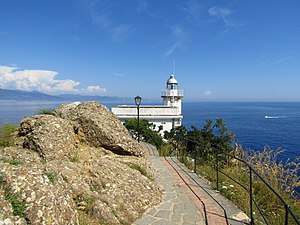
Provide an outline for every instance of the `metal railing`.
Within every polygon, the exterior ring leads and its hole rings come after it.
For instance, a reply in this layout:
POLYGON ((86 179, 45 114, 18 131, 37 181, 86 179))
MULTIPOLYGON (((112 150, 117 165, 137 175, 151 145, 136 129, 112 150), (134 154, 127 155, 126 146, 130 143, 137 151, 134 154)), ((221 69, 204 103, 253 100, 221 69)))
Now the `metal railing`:
MULTIPOLYGON (((218 151, 216 148, 214 152, 215 154, 215 162, 214 162, 216 186, 217 191, 219 191, 220 176, 221 174, 234 182, 243 188, 249 195, 249 210, 250 224, 253 225, 255 224, 254 207, 255 206, 259 213, 262 219, 258 224, 270 224, 267 219, 258 203, 254 198, 253 183, 259 181, 263 183, 269 190, 271 192, 276 196, 282 205, 284 209, 284 225, 289 225, 289 220, 291 220, 291 224, 295 224, 300 225, 300 222, 290 207, 287 203, 270 185, 248 162, 235 156, 234 155, 218 151), (233 159, 239 161, 243 166, 241 167, 249 171, 247 172, 249 181, 247 186, 243 185, 243 184, 222 170, 221 166, 225 158, 226 160, 233 159)), ((185 141, 185 145, 187 149, 187 142, 192 143, 196 146, 201 146, 200 142, 184 137, 185 138, 180 138, 185 141)), ((196 173, 197 161, 198 161, 196 152, 195 151, 192 157, 194 162, 193 168, 196 173)), ((177 156, 178 158, 178 151, 177 156)))

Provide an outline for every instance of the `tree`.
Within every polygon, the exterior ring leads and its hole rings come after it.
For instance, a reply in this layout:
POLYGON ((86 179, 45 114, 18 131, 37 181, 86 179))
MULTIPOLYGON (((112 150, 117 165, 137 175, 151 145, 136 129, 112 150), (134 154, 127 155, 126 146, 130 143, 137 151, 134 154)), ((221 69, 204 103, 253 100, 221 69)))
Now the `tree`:
POLYGON ((204 127, 200 130, 194 126, 191 127, 191 130, 187 131, 186 127, 181 127, 173 129, 169 132, 165 132, 165 138, 174 145, 177 149, 181 142, 181 148, 186 146, 186 152, 191 155, 197 155, 204 160, 206 160, 212 157, 218 152, 224 152, 229 153, 232 149, 232 143, 233 133, 228 130, 225 125, 222 119, 216 119, 215 124, 211 119, 207 119, 204 127))
MULTIPOLYGON (((144 141, 154 145, 157 147, 161 147, 163 144, 163 139, 159 132, 161 131, 163 127, 161 126, 158 127, 158 130, 156 130, 156 125, 144 119, 140 119, 140 139, 144 141)), ((135 137, 137 137, 138 133, 138 121, 135 117, 134 119, 131 119, 125 120, 124 125, 132 134, 135 137)))

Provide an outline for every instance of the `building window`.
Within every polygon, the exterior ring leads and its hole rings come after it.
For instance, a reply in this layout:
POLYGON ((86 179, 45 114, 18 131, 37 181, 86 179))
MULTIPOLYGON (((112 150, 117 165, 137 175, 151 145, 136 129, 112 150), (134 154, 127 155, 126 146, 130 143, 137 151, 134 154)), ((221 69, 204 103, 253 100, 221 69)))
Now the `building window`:
POLYGON ((166 122, 161 122, 161 124, 166 124, 166 122))

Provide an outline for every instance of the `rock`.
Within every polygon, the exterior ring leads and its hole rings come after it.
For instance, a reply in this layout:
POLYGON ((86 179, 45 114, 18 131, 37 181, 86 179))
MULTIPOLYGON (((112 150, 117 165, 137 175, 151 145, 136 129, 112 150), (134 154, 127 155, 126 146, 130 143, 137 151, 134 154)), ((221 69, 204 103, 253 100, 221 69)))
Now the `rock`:
POLYGON ((155 174, 149 162, 142 154, 143 150, 137 142, 129 136, 122 124, 103 106, 95 102, 64 104, 56 110, 56 117, 51 115, 37 115, 22 120, 19 131, 18 146, 12 147, 0 148, 0 224, 30 224, 34 225, 43 224, 97 224, 130 224, 143 214, 145 210, 161 202, 161 190, 151 179, 155 174), (6 199, 12 195, 20 206, 24 206, 17 216, 13 205, 6 199))
POLYGON ((61 106, 55 110, 56 115, 60 115, 62 118, 66 118, 73 121, 77 123, 77 130, 81 130, 84 134, 89 145, 96 147, 103 147, 114 152, 118 154, 127 155, 134 155, 139 156, 144 154, 142 153, 146 150, 134 140, 132 138, 125 127, 120 123, 119 119, 104 106, 95 101, 92 101, 79 104, 66 104, 61 106))
POLYGON ((232 217, 231 215, 231 218, 237 221, 240 221, 246 223, 250 223, 251 221, 249 217, 243 212, 238 212, 238 213, 233 215, 232 217))

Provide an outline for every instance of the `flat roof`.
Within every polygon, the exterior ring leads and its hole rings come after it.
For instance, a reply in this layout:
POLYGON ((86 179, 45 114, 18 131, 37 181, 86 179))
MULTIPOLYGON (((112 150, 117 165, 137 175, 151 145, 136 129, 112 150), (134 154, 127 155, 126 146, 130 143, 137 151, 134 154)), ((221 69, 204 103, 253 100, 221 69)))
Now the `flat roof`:
MULTIPOLYGON (((174 106, 156 105, 143 105, 141 106, 140 104, 139 108, 178 108, 174 106)), ((134 105, 121 105, 117 106, 113 106, 112 108, 135 108, 138 106, 134 105)))

